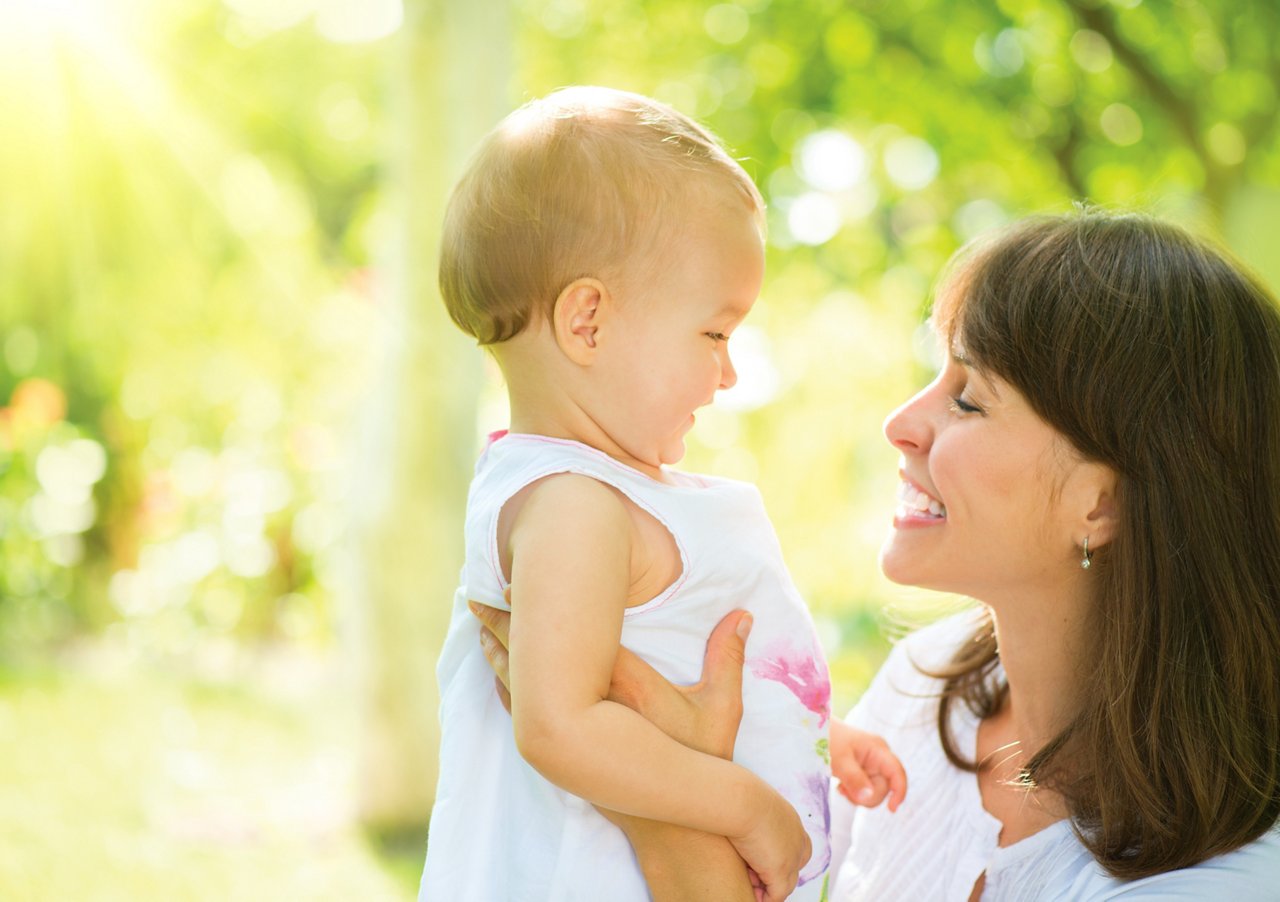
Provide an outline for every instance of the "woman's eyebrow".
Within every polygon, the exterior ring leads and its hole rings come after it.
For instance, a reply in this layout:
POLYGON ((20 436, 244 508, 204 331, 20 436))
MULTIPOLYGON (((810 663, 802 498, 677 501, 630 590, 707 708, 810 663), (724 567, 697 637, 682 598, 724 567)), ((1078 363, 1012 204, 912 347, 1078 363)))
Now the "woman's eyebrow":
POLYGON ((978 377, 997 400, 1001 400, 1001 394, 995 383, 983 369, 975 365, 970 359, 965 356, 963 349, 954 345, 951 350, 951 357, 953 361, 978 377))

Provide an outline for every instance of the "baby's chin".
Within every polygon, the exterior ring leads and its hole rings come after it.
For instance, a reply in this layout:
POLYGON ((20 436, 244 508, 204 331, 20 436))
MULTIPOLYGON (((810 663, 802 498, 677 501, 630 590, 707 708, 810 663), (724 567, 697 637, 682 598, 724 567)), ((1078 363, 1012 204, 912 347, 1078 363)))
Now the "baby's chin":
POLYGON ((678 463, 686 456, 686 447, 683 438, 678 438, 661 449, 658 455, 658 465, 673 465, 678 463))

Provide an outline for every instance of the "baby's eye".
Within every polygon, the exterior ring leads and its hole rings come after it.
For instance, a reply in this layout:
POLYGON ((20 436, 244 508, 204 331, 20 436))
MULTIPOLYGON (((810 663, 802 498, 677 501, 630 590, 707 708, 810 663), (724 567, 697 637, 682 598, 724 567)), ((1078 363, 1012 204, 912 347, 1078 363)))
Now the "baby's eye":
POLYGON ((707 332, 706 335, 716 342, 724 342, 728 341, 728 336, 719 332, 707 332))

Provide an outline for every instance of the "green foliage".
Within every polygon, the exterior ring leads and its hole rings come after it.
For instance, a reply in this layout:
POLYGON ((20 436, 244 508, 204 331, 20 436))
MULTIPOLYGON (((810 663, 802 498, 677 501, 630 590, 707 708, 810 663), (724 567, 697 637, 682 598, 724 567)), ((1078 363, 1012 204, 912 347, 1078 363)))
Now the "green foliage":
POLYGON ((104 447, 63 420, 67 399, 54 383, 40 379, 27 379, 17 385, 7 406, 0 410, 0 563, 0 597, 6 600, 0 611, 0 624, 11 642, 31 645, 67 630, 77 621, 88 623, 95 621, 94 584, 89 571, 75 568, 92 552, 98 537, 92 530, 97 512, 93 490, 107 469, 104 447))
MULTIPOLYGON (((181 655, 208 636, 324 639, 331 629, 335 563, 351 494, 361 488, 347 467, 385 323, 371 274, 386 217, 382 159, 398 134, 384 107, 390 41, 334 43, 314 3, 104 1, 67 17, 25 0, 5 12, 0 94, 13 128, 1 146, 0 393, 6 423, 22 416, 20 394, 42 385, 63 399, 56 418, 36 428, 0 429, 0 635, 12 650, 85 630, 121 628, 142 645, 181 655), (105 468, 89 493, 38 471, 69 448, 105 450, 105 468), (78 499, 81 529, 51 534, 35 511, 57 493, 78 499)), ((874 557, 896 480, 894 458, 877 425, 933 368, 929 342, 919 329, 936 272, 961 243, 1026 211, 1066 208, 1073 200, 1149 207, 1224 238, 1274 281, 1280 274, 1264 228, 1280 207, 1276 103, 1278 10, 1272 2, 1097 0, 740 0, 703 6, 670 0, 513 0, 519 54, 512 102, 570 82, 605 83, 658 95, 705 120, 743 157, 769 201, 769 275, 741 367, 756 385, 704 419, 686 464, 760 482, 799 581, 833 641, 860 641, 847 616, 901 596, 880 579, 874 557)), ((498 399, 481 413, 481 430, 504 425, 498 399)))
POLYGON ((10 648, 64 637, 74 629, 121 625, 140 646, 183 656, 205 635, 326 640, 330 621, 323 555, 342 535, 344 431, 363 389, 377 317, 367 259, 379 144, 377 56, 371 47, 334 45, 313 31, 238 14, 216 2, 164 5, 87 4, 60 15, 23 2, 2 15, 17 57, 0 69, 0 103, 22 112, 2 150, 0 182, 12 219, 0 236, 0 399, 10 420, 23 417, 18 397, 24 386, 43 386, 65 400, 44 433, 0 431, 0 493, 8 506, 1 555, 0 636, 10 648), (97 441, 109 458, 84 535, 52 536, 35 520, 40 498, 71 487, 33 476, 46 447, 79 435, 97 441))

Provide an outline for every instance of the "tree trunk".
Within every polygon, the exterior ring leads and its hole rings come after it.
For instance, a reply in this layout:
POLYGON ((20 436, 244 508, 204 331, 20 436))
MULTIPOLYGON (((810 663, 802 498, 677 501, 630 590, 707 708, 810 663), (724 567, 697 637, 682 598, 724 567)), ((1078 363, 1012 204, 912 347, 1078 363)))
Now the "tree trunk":
POLYGON ((439 738, 438 695, 434 667, 444 637, 463 552, 463 513, 476 450, 476 405, 482 369, 480 352, 450 321, 439 297, 436 277, 441 224, 446 198, 472 148, 510 107, 511 46, 507 0, 405 0, 405 17, 391 73, 393 129, 388 196, 397 221, 394 242, 386 251, 384 270, 389 276, 381 385, 371 402, 355 510, 355 624, 361 717, 360 814, 364 823, 387 830, 424 823, 435 795, 439 738))

